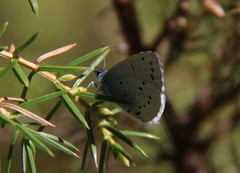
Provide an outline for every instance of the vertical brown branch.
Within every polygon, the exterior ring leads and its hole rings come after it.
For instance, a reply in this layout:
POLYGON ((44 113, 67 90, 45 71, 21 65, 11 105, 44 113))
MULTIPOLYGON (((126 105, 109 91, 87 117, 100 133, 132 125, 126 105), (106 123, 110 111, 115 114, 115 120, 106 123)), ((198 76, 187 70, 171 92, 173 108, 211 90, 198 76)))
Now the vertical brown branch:
POLYGON ((129 46, 129 53, 131 54, 142 51, 145 49, 143 45, 142 45, 140 29, 137 18, 137 15, 134 8, 133 1, 131 0, 114 0, 112 1, 118 16, 121 28, 124 34, 126 39, 129 46))

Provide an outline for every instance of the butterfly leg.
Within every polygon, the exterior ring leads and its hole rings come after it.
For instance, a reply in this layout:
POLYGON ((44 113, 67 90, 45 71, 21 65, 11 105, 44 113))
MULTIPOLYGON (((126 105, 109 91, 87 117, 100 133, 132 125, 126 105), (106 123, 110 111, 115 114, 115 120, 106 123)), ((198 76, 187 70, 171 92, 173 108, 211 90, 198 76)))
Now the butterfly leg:
POLYGON ((87 86, 86 88, 88 89, 90 86, 96 86, 96 83, 93 81, 91 81, 87 86))

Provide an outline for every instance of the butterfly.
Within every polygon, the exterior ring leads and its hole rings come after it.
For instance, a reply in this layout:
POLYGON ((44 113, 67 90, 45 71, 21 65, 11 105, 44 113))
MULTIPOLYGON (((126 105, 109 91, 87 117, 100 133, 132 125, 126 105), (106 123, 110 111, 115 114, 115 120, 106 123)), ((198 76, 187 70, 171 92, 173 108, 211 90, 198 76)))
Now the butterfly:
POLYGON ((123 101, 118 103, 120 107, 131 115, 140 120, 152 124, 157 124, 162 116, 165 106, 166 101, 164 79, 164 72, 163 63, 160 57, 156 52, 147 51, 136 54, 125 60, 119 63, 108 70, 97 69, 95 70, 98 79, 96 84, 98 89, 102 91, 106 96, 114 100, 120 100, 123 101))

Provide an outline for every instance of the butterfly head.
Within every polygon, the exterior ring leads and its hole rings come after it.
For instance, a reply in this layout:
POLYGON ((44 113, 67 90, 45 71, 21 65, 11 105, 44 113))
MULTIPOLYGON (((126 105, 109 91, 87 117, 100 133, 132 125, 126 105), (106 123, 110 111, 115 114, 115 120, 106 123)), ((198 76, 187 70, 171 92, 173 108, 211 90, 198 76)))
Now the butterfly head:
POLYGON ((100 68, 97 68, 93 71, 95 72, 97 77, 99 78, 102 74, 104 74, 105 71, 107 71, 100 68))
POLYGON ((102 81, 103 77, 107 71, 108 70, 104 70, 100 68, 97 68, 93 71, 95 72, 98 79, 96 84, 95 84, 98 89, 101 89, 102 85, 102 81))

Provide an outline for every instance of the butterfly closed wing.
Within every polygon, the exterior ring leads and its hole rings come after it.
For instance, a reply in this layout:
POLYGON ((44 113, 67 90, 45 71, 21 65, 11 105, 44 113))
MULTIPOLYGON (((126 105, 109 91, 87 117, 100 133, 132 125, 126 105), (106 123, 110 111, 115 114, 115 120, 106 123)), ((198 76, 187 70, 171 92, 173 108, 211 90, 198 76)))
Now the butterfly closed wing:
POLYGON ((165 90, 163 73, 164 73, 162 61, 157 53, 148 51, 136 54, 114 66, 110 69, 108 71, 104 70, 98 70, 97 73, 98 77, 98 81, 97 85, 100 90, 109 97, 113 99, 126 101, 131 103, 123 103, 119 104, 124 110, 138 119, 144 122, 149 122, 155 124, 159 121, 164 110, 166 99, 164 92, 165 90))

